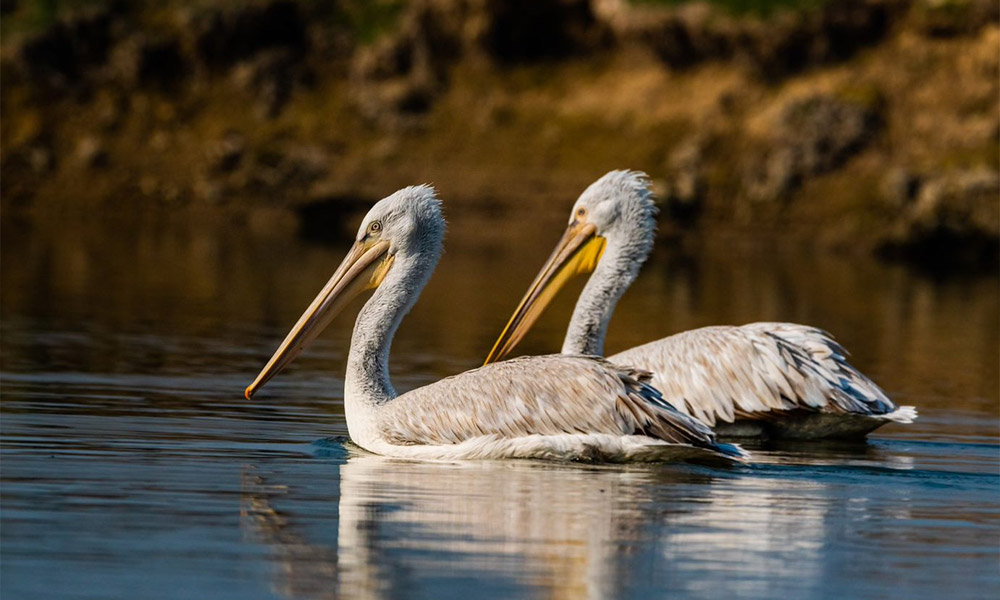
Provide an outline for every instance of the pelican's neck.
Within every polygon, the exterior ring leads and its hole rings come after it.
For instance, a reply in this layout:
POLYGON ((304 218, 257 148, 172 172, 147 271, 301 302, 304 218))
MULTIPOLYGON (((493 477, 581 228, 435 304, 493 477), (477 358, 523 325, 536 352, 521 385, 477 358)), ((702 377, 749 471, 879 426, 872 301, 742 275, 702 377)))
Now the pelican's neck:
POLYGON ((361 430, 366 429, 374 409, 397 397, 390 380, 388 361, 392 339, 403 318, 413 305, 434 268, 437 257, 422 258, 418 256, 405 257, 397 254, 393 264, 385 278, 358 314, 352 336, 345 381, 345 412, 351 437, 360 443, 364 435, 361 430))
POLYGON ((605 337, 610 320, 618 301, 637 276, 639 270, 649 253, 648 245, 621 243, 613 236, 608 235, 605 252, 584 288, 575 307, 561 351, 564 354, 578 354, 603 355, 605 337))
POLYGON ((376 406, 392 399, 396 395, 389 378, 388 357, 392 339, 406 309, 404 298, 389 293, 393 290, 384 285, 377 289, 358 314, 353 332, 347 367, 345 386, 345 400, 361 400, 366 405, 376 406))

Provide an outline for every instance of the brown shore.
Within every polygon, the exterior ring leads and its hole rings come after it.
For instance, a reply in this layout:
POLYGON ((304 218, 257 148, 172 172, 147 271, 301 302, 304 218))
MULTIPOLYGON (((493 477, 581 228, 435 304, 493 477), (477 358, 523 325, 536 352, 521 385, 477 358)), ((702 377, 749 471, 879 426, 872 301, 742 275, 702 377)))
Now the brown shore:
POLYGON ((50 22, 32 26, 31 5, 5 4, 2 62, 2 208, 5 213, 82 215, 174 211, 278 215, 305 222, 352 210, 405 184, 433 181, 453 210, 565 210, 585 186, 609 169, 630 168, 648 171, 661 199, 664 237, 763 235, 826 248, 901 258, 951 269, 996 269, 1000 235, 1000 32, 996 2, 873 0, 822 3, 761 14, 734 14, 711 4, 663 5, 612 0, 521 2, 450 0, 332 4, 273 0, 234 6, 108 3, 60 13, 50 22))

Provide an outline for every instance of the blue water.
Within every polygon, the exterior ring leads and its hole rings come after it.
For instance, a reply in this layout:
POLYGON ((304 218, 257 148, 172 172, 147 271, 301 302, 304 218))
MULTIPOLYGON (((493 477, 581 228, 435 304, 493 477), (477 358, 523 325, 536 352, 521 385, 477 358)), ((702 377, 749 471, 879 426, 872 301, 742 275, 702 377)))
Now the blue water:
MULTIPOLYGON (((612 324, 609 350, 685 328, 712 323, 783 319, 823 325, 854 352, 854 361, 901 403, 917 405, 922 416, 913 426, 887 425, 862 443, 752 445, 754 464, 730 468, 677 465, 600 466, 526 461, 434 463, 389 460, 362 452, 346 440, 341 379, 351 319, 339 319, 312 350, 250 403, 242 398, 242 390, 339 260, 342 250, 286 238, 266 238, 227 223, 112 235, 103 228, 75 238, 55 224, 30 224, 23 232, 4 231, 0 326, 0 594, 4 598, 500 598, 523 597, 660 598, 984 598, 1000 594, 1000 447, 998 431, 998 296, 996 280, 937 281, 873 262, 793 255, 775 260, 772 253, 736 268, 727 252, 654 258, 612 324)), ((554 239, 542 239, 533 247, 477 254, 471 242, 458 239, 394 347, 391 370, 398 388, 407 389, 477 364, 554 239), (510 264, 503 282, 483 277, 510 264)), ((542 321, 526 349, 544 351, 556 346, 568 306, 564 302, 542 321)))

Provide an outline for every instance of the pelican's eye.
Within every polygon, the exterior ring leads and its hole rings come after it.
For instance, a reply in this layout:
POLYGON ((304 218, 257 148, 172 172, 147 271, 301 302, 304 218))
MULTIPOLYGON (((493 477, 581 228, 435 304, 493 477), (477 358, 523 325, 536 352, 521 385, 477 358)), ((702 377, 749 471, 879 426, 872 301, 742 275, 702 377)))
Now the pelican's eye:
POLYGON ((576 216, 579 218, 586 216, 587 212, 586 208, 582 207, 580 207, 576 212, 576 216))
POLYGON ((368 227, 368 231, 369 235, 375 235, 379 233, 382 229, 382 224, 378 221, 372 221, 368 227))

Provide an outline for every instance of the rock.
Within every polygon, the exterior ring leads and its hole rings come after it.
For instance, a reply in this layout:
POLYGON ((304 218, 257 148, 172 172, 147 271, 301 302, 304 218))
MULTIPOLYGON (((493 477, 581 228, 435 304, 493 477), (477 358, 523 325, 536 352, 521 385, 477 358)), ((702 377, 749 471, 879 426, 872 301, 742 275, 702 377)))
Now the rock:
POLYGON ((791 8, 763 16, 733 15, 714 3, 634 3, 618 0, 594 0, 594 15, 600 26, 613 33, 620 43, 635 42, 648 48, 668 66, 675 69, 690 67, 706 61, 736 59, 761 76, 770 79, 781 78, 810 67, 845 60, 861 49, 882 40, 891 30, 892 24, 904 17, 909 3, 905 0, 843 0, 823 3, 815 8, 791 8))
POLYGON ((285 159, 291 173, 288 181, 300 185, 306 185, 326 175, 330 165, 329 157, 325 148, 316 144, 299 144, 292 146, 285 159))
POLYGON ((1000 4, 992 0, 951 0, 943 2, 939 0, 917 0, 913 9, 915 25, 927 36, 945 38, 973 34, 988 24, 1000 22, 1000 4))
POLYGON ((942 174, 926 178, 909 209, 904 211, 893 234, 881 243, 879 249, 885 255, 910 260, 928 267, 995 269, 1000 258, 1000 172, 986 167, 942 174))
POLYGON ((761 159, 750 158, 751 166, 744 180, 750 197, 760 200, 780 198, 799 186, 803 180, 836 168, 861 149, 880 131, 882 124, 880 102, 863 102, 843 99, 830 95, 817 94, 789 101, 779 112, 778 120, 773 127, 774 133, 761 159))
POLYGON ((381 108, 387 110, 392 114, 401 115, 417 115, 427 112, 431 107, 436 94, 436 89, 424 79, 402 79, 400 80, 384 82, 380 87, 378 92, 379 96, 378 103, 381 108))
POLYGON ((198 59, 212 70, 224 70, 267 49, 281 48, 296 56, 301 56, 307 48, 308 40, 306 24, 296 2, 289 0, 274 0, 261 4, 250 4, 228 11, 216 12, 195 23, 195 49, 198 59))
POLYGON ((806 176, 820 173, 833 169, 868 142, 880 128, 881 116, 876 108, 857 102, 837 98, 832 96, 816 95, 788 103, 781 118, 781 134, 784 142, 791 147, 798 160, 800 172, 806 176))
POLYGON ((273 118, 278 115, 290 99, 295 87, 309 80, 309 75, 306 69, 291 51, 284 49, 274 49, 265 51, 246 61, 239 63, 233 71, 233 80, 253 95, 256 109, 259 115, 266 118, 273 118))
POLYGON ((737 55, 762 76, 773 79, 786 76, 810 67, 848 59, 859 50, 883 39, 889 32, 893 23, 905 15, 907 3, 897 0, 842 0, 825 3, 817 10, 797 10, 754 24, 745 29, 738 44, 737 55))
POLYGON ((356 102, 366 117, 385 123, 392 124, 407 120, 428 110, 436 97, 446 86, 450 67, 462 54, 463 42, 464 2, 428 1, 412 3, 402 17, 396 32, 382 36, 372 45, 360 48, 354 58, 351 69, 356 102))
POLYGON ((708 4, 697 4, 684 5, 641 28, 641 38, 657 56, 661 60, 669 66, 676 69, 690 67, 706 60, 724 58, 733 54, 736 37, 729 21, 718 17, 708 4))
POLYGON ((132 36, 117 46, 112 53, 111 64, 112 77, 129 89, 136 87, 157 87, 161 89, 169 89, 182 80, 190 70, 178 39, 173 37, 149 37, 140 33, 132 36))
POLYGON ((478 42, 487 55, 500 63, 519 63, 563 57, 591 49, 601 44, 605 35, 595 17, 589 0, 487 0, 481 10, 481 22, 483 26, 478 36, 478 42))
POLYGON ((917 200, 908 216, 911 228, 927 231, 946 229, 956 232, 971 231, 981 231, 996 237, 1000 236, 1000 174, 994 170, 983 168, 949 174, 928 180, 920 189, 917 200))
POLYGON ((384 34, 372 44, 359 50, 354 72, 367 78, 388 79, 407 75, 418 70, 426 70, 439 77, 462 53, 465 42, 463 38, 463 24, 466 17, 463 2, 419 1, 411 4, 409 9, 402 15, 394 32, 384 34))
POLYGON ((352 73, 358 106, 369 118, 389 123, 408 122, 428 110, 447 84, 450 67, 465 54, 504 65, 559 58, 601 46, 607 38, 606 31, 595 19, 588 0, 517 0, 513 2, 497 0, 417 0, 408 4, 395 30, 380 36, 373 44, 359 48, 352 62, 352 73))
POLYGON ((83 12, 69 18, 59 20, 47 29, 26 39, 16 51, 20 63, 28 78, 38 84, 56 88, 60 88, 79 83, 88 69, 105 63, 112 42, 110 13, 105 10, 83 12))
MULTIPOLYGON (((228 188, 237 191, 242 190, 264 195, 274 202, 288 201, 293 198, 298 198, 305 194, 309 185, 326 175, 329 169, 329 159, 327 151, 321 146, 313 144, 294 143, 285 145, 276 145, 262 149, 248 150, 241 161, 241 167, 226 173, 224 179, 218 171, 205 173, 206 182, 224 180, 228 188)), ((208 184, 201 186, 208 190, 208 184)))

